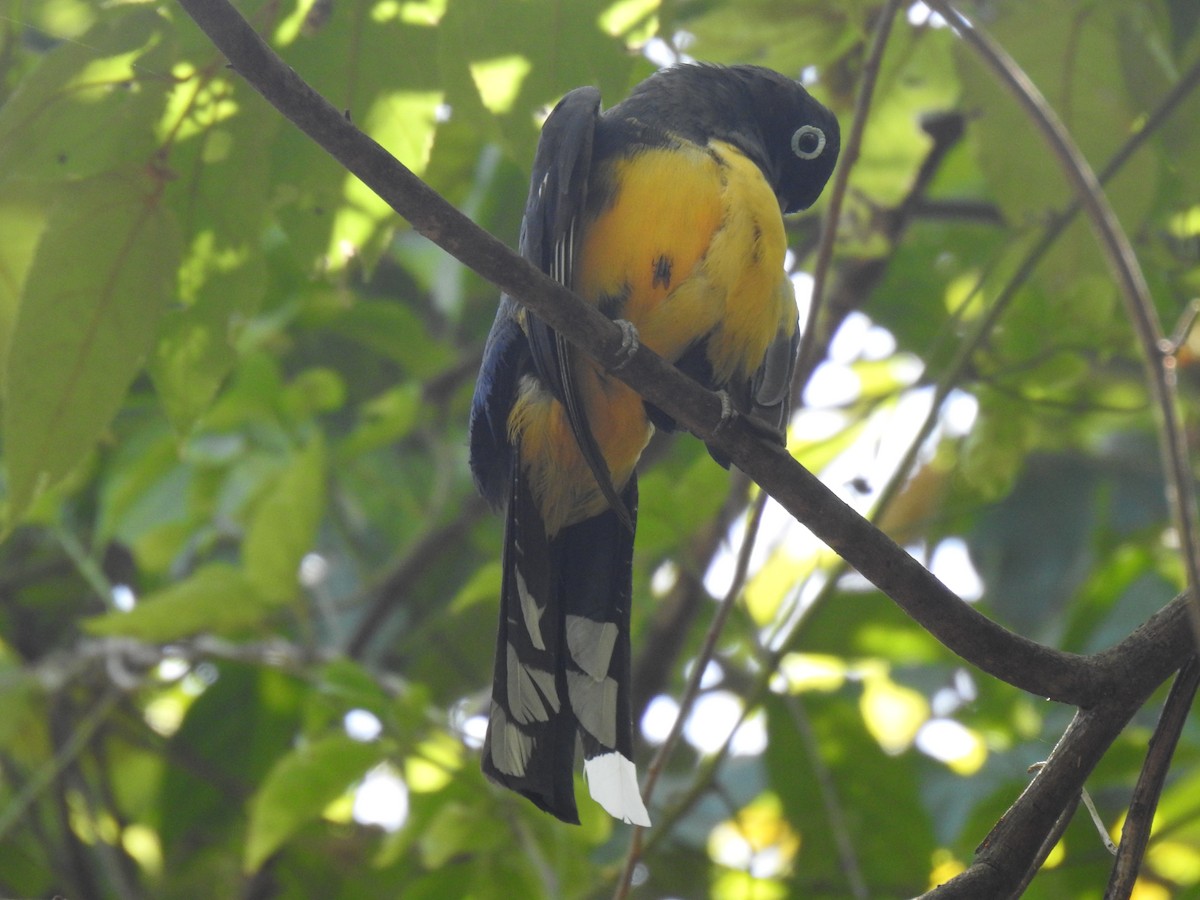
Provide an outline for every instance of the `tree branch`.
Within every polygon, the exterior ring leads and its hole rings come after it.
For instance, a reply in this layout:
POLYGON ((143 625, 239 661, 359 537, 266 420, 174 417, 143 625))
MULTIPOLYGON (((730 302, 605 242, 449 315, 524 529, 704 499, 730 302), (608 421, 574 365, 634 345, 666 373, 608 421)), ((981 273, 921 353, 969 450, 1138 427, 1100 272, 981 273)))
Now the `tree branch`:
POLYGON ((1078 796, 1086 779, 1112 743, 1151 694, 1191 653, 1191 633, 1187 625, 1190 603, 1182 593, 1119 644, 1097 655, 1098 664, 1113 669, 1113 692, 1093 709, 1081 709, 1057 744, 1043 768, 983 841, 969 869, 923 896, 932 900, 945 900, 949 898, 1006 897, 1016 891, 1036 865, 1041 849, 1062 813, 1078 796))
POLYGON ((1105 895, 1105 900, 1118 900, 1129 897, 1137 877, 1150 836, 1153 819, 1174 751, 1191 708, 1200 679, 1200 661, 1194 656, 1178 673, 1148 746, 1147 756, 1130 802, 1116 858, 1105 895))

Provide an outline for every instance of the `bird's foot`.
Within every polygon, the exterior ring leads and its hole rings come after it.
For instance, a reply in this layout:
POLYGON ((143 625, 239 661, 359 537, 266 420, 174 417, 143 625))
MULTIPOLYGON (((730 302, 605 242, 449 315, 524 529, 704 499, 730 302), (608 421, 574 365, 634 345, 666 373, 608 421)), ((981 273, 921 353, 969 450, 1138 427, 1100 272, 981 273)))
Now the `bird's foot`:
POLYGON ((633 358, 640 346, 640 340, 636 327, 627 320, 615 318, 614 322, 622 331, 621 343, 618 351, 620 355, 618 362, 610 368, 614 371, 620 370, 633 358))

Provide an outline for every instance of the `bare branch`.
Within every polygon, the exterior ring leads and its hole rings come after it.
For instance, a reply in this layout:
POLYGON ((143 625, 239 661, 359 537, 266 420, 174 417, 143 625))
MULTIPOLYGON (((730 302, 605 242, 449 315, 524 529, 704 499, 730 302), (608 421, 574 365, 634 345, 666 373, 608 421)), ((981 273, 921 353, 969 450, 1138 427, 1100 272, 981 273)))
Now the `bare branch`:
MULTIPOLYGON (((648 805, 662 771, 682 732, 684 725, 699 694, 702 680, 709 661, 713 658, 716 644, 732 609, 743 589, 749 568, 749 562, 761 522, 767 496, 761 493, 753 504, 746 522, 743 541, 737 560, 732 583, 710 624, 701 648, 694 661, 691 674, 679 704, 679 708, 671 730, 651 762, 642 790, 644 800, 648 805)), ((624 868, 614 894, 614 900, 624 900, 631 886, 634 869, 641 856, 643 826, 634 826, 624 868)))
POLYGON ((810 304, 799 350, 796 371, 797 380, 806 379, 810 365, 815 364, 814 353, 818 322, 825 294, 824 289, 832 258, 844 199, 850 174, 859 156, 862 140, 883 56, 895 17, 901 4, 898 0, 888 0, 878 17, 869 53, 862 71, 851 128, 844 145, 830 189, 828 205, 822 224, 822 230, 813 270, 813 284, 810 304))
POLYGON ((1166 701, 1158 723, 1148 745, 1147 756, 1130 802, 1116 859, 1105 895, 1106 900, 1119 900, 1130 896, 1150 837, 1152 823, 1171 760, 1200 682, 1200 661, 1194 656, 1179 672, 1166 701))
POLYGON ((1161 682, 1191 654, 1191 634, 1186 625, 1190 604, 1182 593, 1121 643, 1098 655, 1100 663, 1120 673, 1113 683, 1113 692, 1092 709, 1080 709, 1039 773, 979 846, 974 862, 966 871, 923 896, 931 900, 1010 896, 1023 884, 1036 864, 1047 837, 1065 809, 1077 799, 1088 776, 1114 740, 1161 682))

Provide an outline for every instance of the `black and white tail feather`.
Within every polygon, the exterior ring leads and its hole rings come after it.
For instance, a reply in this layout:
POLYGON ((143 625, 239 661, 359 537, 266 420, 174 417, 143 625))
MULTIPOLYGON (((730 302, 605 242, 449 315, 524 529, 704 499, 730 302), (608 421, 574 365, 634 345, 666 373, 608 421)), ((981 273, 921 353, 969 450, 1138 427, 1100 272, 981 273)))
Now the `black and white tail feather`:
MULTIPOLYGON (((578 824, 573 778, 577 738, 581 744, 589 793, 609 814, 627 823, 648 826, 651 822, 641 798, 632 756, 630 615, 633 532, 615 510, 564 528, 550 539, 519 465, 513 475, 507 513, 499 630, 489 726, 483 750, 483 770, 491 779, 531 800, 536 806, 568 823, 578 824)), ((621 496, 623 511, 636 518, 637 482, 632 477, 621 496)))

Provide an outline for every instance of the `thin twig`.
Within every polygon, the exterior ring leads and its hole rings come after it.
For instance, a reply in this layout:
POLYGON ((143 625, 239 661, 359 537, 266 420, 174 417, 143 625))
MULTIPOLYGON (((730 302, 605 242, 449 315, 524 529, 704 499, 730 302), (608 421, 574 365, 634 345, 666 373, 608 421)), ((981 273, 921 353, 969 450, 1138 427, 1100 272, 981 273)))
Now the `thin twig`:
MULTIPOLYGON (((687 813, 709 790, 720 768, 729 754, 733 738, 744 724, 755 708, 755 704, 745 702, 737 720, 718 749, 700 762, 697 773, 688 789, 673 804, 657 817, 653 833, 644 841, 643 855, 651 850, 661 841, 671 835, 673 825, 687 813)), ((766 690, 773 673, 762 670, 748 696, 761 697, 766 690)))
MULTIPOLYGON (((839 162, 830 189, 812 273, 813 282, 809 307, 798 353, 796 371, 798 377, 805 377, 810 371, 817 338, 817 325, 825 294, 825 288, 850 174, 859 157, 863 136, 881 65, 882 59, 896 14, 901 4, 900 0, 889 0, 880 12, 872 39, 871 48, 862 70, 851 127, 841 151, 839 162)), ((793 396, 798 396, 797 385, 793 385, 793 396)))
MULTIPOLYGON (((750 508, 732 582, 706 633, 704 641, 694 661, 692 671, 679 704, 679 710, 669 733, 650 764, 642 791, 644 800, 648 805, 659 777, 682 732, 683 727, 699 694, 702 679, 728 617, 743 589, 749 569, 749 563, 760 527, 767 496, 761 491, 750 508)), ((614 893, 614 900, 624 900, 628 895, 634 871, 641 856, 644 827, 634 826, 626 861, 614 893)))
POLYGON ((53 528, 53 534, 81 577, 92 589, 107 608, 112 608, 113 586, 101 567, 73 533, 65 525, 59 524, 53 528))
POLYGON ((97 701, 93 707, 77 724, 67 740, 53 757, 42 764, 0 814, 0 843, 4 842, 10 833, 40 796, 83 751, 111 712, 122 694, 116 687, 110 687, 97 701))
POLYGON ((1194 298, 1187 306, 1170 338, 1162 349, 1165 356, 1172 356, 1176 354, 1181 346, 1187 341, 1200 313, 1200 298, 1194 298))
POLYGON ((1037 874, 1054 848, 1058 844, 1074 816, 1080 801, 1082 794, 1077 794, 1070 799, 1057 818, 1043 840, 1036 854, 1030 862, 1023 877, 1015 888, 1007 895, 1014 900, 1021 896, 1037 874))
POLYGON ((486 505, 480 496, 470 495, 464 499, 458 515, 451 521, 432 527, 415 540, 400 559, 392 564, 379 585, 369 588, 373 600, 363 613, 346 644, 345 652, 351 659, 362 659, 372 639, 379 631, 388 617, 405 601, 409 587, 433 565, 439 562, 444 553, 455 546, 460 538, 485 513, 486 505))
POLYGON ((1105 900, 1121 900, 1130 896, 1150 837, 1153 819, 1173 754, 1190 711, 1200 680, 1200 664, 1195 656, 1179 672, 1172 687, 1148 746, 1147 755, 1129 805, 1116 858, 1105 894, 1105 900))
MULTIPOLYGON (((848 818, 842 804, 834 778, 822 755, 820 742, 799 696, 789 693, 783 699, 799 735, 817 783, 821 801, 837 853, 840 867, 847 880, 851 894, 857 900, 863 900, 871 895, 853 842, 848 818)), ((765 655, 765 647, 759 649, 765 655)))

